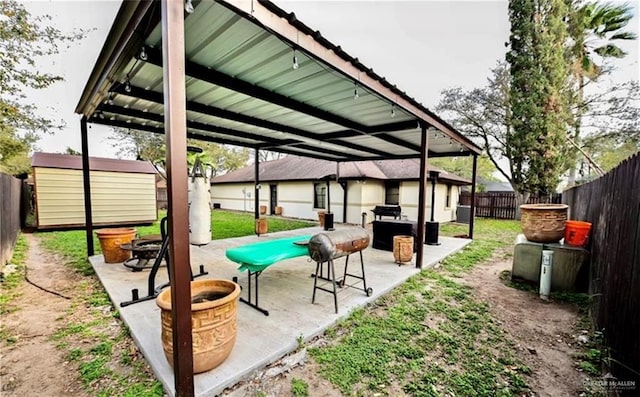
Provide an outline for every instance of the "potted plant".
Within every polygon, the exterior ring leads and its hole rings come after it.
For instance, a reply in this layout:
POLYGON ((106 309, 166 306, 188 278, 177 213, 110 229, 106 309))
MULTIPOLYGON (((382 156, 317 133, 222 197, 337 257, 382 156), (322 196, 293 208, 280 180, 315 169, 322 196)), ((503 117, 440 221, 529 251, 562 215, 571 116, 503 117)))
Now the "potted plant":
POLYGON ((520 206, 521 212, 521 219, 522 229, 525 236, 529 241, 540 243, 556 243, 564 237, 565 224, 567 220, 568 205, 564 204, 526 204, 520 206))
MULTIPOLYGON (((191 282, 191 301, 193 356, 193 366, 194 373, 206 372, 220 365, 229 355, 235 343, 236 334, 237 305, 240 292, 239 285, 229 280, 215 279, 204 279, 191 282)), ((165 355, 170 364, 173 364, 173 336, 171 308, 171 289, 167 288, 158 295, 155 302, 161 310, 161 338, 165 355)))

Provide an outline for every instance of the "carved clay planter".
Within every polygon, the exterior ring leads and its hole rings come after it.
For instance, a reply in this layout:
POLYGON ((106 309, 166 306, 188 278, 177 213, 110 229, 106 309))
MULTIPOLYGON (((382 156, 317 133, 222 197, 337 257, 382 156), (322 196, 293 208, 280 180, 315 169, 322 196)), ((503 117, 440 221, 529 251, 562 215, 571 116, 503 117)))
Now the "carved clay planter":
POLYGON ((399 235, 393 236, 393 253, 395 262, 400 264, 409 262, 413 259, 414 238, 411 236, 399 235))
POLYGON ((527 204, 520 206, 521 212, 521 219, 522 229, 525 236, 529 241, 540 243, 556 243, 564 237, 565 224, 567 220, 568 205, 564 204, 527 204))
POLYGON ((275 215, 282 215, 282 207, 280 206, 276 206, 275 209, 275 215))
POLYGON ((268 219, 266 218, 261 218, 256 220, 256 227, 255 225, 256 234, 260 235, 262 234, 266 234, 268 231, 268 219))
MULTIPOLYGON (((236 335, 237 304, 240 291, 240 286, 232 281, 217 279, 191 281, 191 289, 192 303, 191 307, 192 321, 193 367, 194 373, 200 373, 208 371, 220 365, 229 355, 235 343, 236 335)), ((168 287, 157 296, 156 303, 161 310, 161 323, 162 327, 161 336, 165 356, 169 363, 173 366, 173 339, 171 307, 171 291, 168 287)))
POLYGON ((136 234, 136 229, 132 228, 114 228, 110 229, 97 230, 96 234, 99 240, 105 263, 119 263, 123 262, 131 257, 131 251, 120 249, 121 245, 131 243, 136 234))
POLYGON ((261 215, 265 215, 267 211, 267 209, 266 205, 261 205, 260 204, 259 209, 261 215))
POLYGON ((324 226, 325 220, 325 215, 326 215, 325 211, 318 211, 317 214, 318 214, 319 224, 322 228, 324 226))

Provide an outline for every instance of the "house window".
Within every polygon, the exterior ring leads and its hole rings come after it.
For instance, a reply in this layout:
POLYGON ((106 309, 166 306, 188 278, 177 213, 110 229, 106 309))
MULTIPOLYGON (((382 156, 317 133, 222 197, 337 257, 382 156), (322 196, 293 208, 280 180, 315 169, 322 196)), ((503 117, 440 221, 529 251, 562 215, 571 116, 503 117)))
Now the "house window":
POLYGON ((446 203, 445 207, 448 208, 450 208, 452 190, 452 186, 451 184, 447 184, 446 187, 446 203))
POLYGON ((385 205, 399 205, 399 189, 400 185, 399 182, 385 182, 385 205))
POLYGON ((314 183, 314 208, 325 208, 326 196, 326 184, 324 183, 314 183))

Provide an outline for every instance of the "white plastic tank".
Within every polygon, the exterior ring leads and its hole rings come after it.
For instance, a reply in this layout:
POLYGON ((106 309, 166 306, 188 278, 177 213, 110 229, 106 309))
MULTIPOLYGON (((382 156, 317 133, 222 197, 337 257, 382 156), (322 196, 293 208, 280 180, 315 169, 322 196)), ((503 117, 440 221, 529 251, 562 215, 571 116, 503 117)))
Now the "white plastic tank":
POLYGON ((211 240, 211 207, 210 203, 211 199, 209 179, 205 176, 198 173, 193 172, 189 179, 188 199, 189 203, 189 240, 192 245, 203 245, 208 244, 211 240))

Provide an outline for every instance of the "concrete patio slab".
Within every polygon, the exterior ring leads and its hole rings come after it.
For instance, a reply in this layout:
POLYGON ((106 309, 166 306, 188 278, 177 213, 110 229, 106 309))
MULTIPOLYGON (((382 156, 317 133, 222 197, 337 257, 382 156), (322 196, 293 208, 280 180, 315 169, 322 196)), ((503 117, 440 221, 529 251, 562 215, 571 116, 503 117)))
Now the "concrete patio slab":
MULTIPOLYGON (((333 295, 318 291, 315 304, 311 303, 315 265, 308 257, 294 258, 272 265, 260 277, 260 305, 268 310, 271 315, 267 316, 244 304, 239 302, 237 324, 237 340, 229 358, 217 368, 195 376, 195 396, 214 396, 248 376, 296 349, 299 337, 307 341, 319 335, 353 310, 377 299, 418 272, 414 263, 400 266, 394 263, 393 253, 369 247, 363 251, 367 286, 373 288, 373 294, 367 298, 360 283, 351 288, 342 288, 338 295, 339 314, 334 312, 333 295)), ((133 338, 170 397, 175 395, 173 370, 164 355, 161 342, 160 311, 153 299, 121 308, 120 303, 131 300, 131 289, 138 288, 142 297, 146 295, 149 270, 134 272, 120 264, 105 264, 101 255, 89 258, 93 267, 133 338)), ((274 239, 306 234, 315 234, 323 231, 320 226, 284 232, 213 241, 202 247, 191 246, 191 264, 195 274, 200 264, 210 273, 203 278, 231 279, 238 275, 240 284, 244 289, 242 295, 246 297, 247 272, 237 272, 238 265, 225 257, 225 249, 233 247, 274 239)), ((468 244, 471 240, 456 238, 440 237, 441 246, 425 246, 424 268, 430 267, 468 244)), ((358 255, 352 255, 349 262, 349 273, 359 273, 360 265, 358 255)), ((167 267, 162 267, 158 273, 156 285, 167 282, 167 267)), ((338 276, 344 269, 344 258, 335 262, 338 276)))

